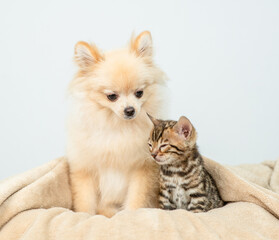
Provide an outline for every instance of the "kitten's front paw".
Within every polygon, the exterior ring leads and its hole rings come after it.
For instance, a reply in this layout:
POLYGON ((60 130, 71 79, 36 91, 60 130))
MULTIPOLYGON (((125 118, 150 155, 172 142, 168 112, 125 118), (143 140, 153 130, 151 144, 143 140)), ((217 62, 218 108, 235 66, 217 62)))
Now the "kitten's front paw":
POLYGON ((200 209, 195 209, 191 210, 187 210, 194 213, 199 213, 206 212, 204 210, 200 209))

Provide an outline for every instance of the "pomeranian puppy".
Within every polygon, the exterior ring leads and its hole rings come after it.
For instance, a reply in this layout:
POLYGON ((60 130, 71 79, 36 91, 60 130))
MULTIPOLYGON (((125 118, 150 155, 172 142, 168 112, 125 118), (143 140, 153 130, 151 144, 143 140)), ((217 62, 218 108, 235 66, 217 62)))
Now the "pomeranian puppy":
POLYGON ((143 207, 157 207, 158 182, 157 178, 158 174, 156 164, 150 159, 147 141, 152 125, 146 113, 158 117, 158 111, 161 107, 163 98, 161 92, 166 79, 164 73, 153 63, 152 54, 152 40, 150 32, 146 31, 132 38, 127 48, 102 53, 95 45, 84 42, 78 42, 75 47, 75 61, 78 67, 78 72, 68 88, 71 101, 68 122, 67 156, 69 160, 71 184, 73 196, 73 210, 80 212, 87 212, 91 214, 101 214, 110 217, 122 209, 135 209, 143 207))

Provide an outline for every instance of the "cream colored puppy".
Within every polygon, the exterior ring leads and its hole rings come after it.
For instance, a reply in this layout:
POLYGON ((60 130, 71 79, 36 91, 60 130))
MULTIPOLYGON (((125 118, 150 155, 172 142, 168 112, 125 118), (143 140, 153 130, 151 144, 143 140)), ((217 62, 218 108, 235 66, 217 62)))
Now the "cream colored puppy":
POLYGON ((150 33, 147 31, 132 39, 127 48, 101 53, 96 46, 85 42, 77 43, 75 49, 75 60, 78 66, 78 73, 68 88, 71 101, 68 122, 67 156, 69 161, 74 210, 80 212, 87 212, 91 214, 102 214, 109 217, 122 209, 133 209, 156 206, 158 190, 157 167, 149 156, 147 140, 152 127, 152 123, 147 116, 147 112, 154 116, 158 117, 158 111, 161 107, 162 97, 161 91, 165 81, 165 76, 161 70, 154 65, 152 58, 152 41, 150 33))

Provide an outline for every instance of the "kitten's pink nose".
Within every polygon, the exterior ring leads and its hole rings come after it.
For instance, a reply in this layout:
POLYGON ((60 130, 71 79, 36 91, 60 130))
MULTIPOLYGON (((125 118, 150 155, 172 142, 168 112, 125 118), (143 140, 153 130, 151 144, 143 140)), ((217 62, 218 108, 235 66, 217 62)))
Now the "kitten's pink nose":
POLYGON ((151 153, 151 156, 155 159, 157 155, 157 153, 151 153))

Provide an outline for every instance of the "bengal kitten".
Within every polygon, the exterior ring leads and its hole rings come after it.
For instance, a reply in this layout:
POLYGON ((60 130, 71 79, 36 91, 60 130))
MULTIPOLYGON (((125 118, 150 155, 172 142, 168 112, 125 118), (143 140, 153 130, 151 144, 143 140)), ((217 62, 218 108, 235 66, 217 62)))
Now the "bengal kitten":
POLYGON ((184 116, 180 117, 179 121, 165 121, 155 119, 149 116, 155 126, 151 133, 149 141, 150 152, 155 161, 160 165, 160 191, 159 200, 160 208, 169 210, 178 209, 185 209, 192 212, 205 212, 215 208, 222 207, 224 204, 220 196, 216 185, 213 179, 204 167, 203 160, 198 150, 196 143, 196 130, 188 119, 184 116))

